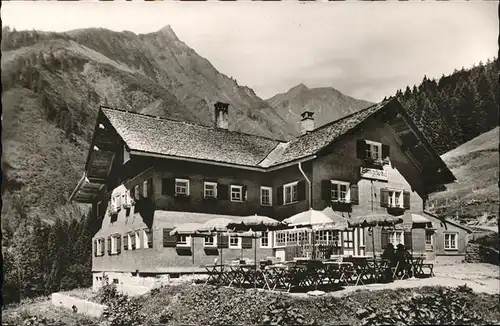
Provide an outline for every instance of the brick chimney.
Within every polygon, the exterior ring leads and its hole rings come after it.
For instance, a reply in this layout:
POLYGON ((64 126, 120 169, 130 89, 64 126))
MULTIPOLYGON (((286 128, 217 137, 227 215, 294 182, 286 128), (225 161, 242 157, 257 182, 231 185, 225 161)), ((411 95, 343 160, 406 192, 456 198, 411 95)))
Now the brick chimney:
POLYGON ((301 115, 302 119, 301 120, 301 133, 302 135, 312 131, 314 130, 314 112, 308 111, 304 111, 301 115))
POLYGON ((221 102, 216 102, 214 106, 215 110, 215 127, 218 128, 225 129, 227 130, 229 125, 228 116, 228 110, 229 104, 221 102))

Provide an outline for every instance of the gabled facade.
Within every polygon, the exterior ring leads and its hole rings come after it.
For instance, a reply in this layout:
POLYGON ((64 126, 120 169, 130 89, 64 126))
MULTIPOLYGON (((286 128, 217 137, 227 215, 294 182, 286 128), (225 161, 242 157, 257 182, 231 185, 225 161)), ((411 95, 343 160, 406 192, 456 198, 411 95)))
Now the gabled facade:
POLYGON ((222 103, 215 104, 215 128, 101 107, 83 178, 71 196, 73 200, 92 204, 94 214, 101 218, 102 226, 94 238, 94 253, 93 268, 94 272, 138 273, 142 275, 202 271, 199 266, 211 263, 223 249, 223 260, 252 256, 256 244, 258 259, 271 256, 287 259, 286 244, 297 241, 297 236, 286 231, 268 234, 256 243, 240 238, 173 238, 167 234, 177 225, 188 222, 201 222, 221 215, 228 218, 257 214, 265 215, 281 220, 310 208, 322 210, 328 207, 348 218, 374 213, 384 213, 403 216, 405 223, 394 230, 364 229, 342 232, 325 232, 317 235, 326 243, 336 243, 339 253, 361 255, 380 253, 387 242, 411 244, 413 249, 428 254, 429 258, 448 253, 459 255, 465 253, 466 229, 455 230, 457 235, 438 231, 446 221, 433 228, 436 218, 425 213, 425 201, 429 193, 454 180, 453 175, 415 126, 397 100, 390 99, 316 129, 311 128, 312 113, 304 117, 303 135, 289 142, 229 131, 227 127, 228 106, 222 103), (426 228, 410 230, 417 215, 427 220, 426 228), (431 235, 435 245, 425 246, 431 235))

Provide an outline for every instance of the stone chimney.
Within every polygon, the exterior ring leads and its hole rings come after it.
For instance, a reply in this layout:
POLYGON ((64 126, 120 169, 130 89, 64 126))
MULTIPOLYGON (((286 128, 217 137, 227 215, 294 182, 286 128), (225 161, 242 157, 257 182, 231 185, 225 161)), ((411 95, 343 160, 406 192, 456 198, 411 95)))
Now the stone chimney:
POLYGON ((304 111, 301 115, 302 119, 301 120, 301 133, 302 135, 305 134, 314 130, 314 116, 313 118, 314 112, 308 111, 304 111))
POLYGON ((218 128, 225 129, 227 130, 229 126, 228 115, 228 110, 229 104, 220 102, 216 102, 214 106, 215 110, 215 127, 218 128))

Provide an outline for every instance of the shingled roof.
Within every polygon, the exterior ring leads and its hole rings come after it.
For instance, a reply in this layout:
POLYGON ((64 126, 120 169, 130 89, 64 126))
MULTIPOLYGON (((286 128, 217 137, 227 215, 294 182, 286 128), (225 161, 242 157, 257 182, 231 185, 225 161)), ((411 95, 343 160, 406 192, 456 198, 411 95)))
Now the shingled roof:
POLYGON ((388 101, 384 101, 330 123, 288 142, 284 142, 269 138, 190 123, 165 118, 161 118, 108 108, 102 108, 102 111, 120 136, 130 149, 146 153, 164 155, 232 164, 260 168, 268 168, 307 157, 314 154, 355 127, 375 113, 385 107, 388 101))
POLYGON ((103 112, 122 139, 130 149, 147 153, 168 155, 180 157, 228 163, 246 166, 255 166, 267 156, 280 142, 278 140, 232 131, 163 118, 159 118, 115 109, 102 108, 103 112))

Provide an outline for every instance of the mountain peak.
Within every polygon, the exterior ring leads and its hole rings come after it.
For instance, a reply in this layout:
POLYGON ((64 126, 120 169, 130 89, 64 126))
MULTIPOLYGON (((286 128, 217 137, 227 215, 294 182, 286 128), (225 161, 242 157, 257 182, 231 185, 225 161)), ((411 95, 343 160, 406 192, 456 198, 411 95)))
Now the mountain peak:
POLYGON ((308 90, 308 88, 305 84, 301 83, 296 86, 290 89, 289 91, 297 91, 308 90))
POLYGON ((174 39, 178 39, 175 33, 171 27, 170 25, 166 25, 157 32, 161 34, 162 34, 174 39))

